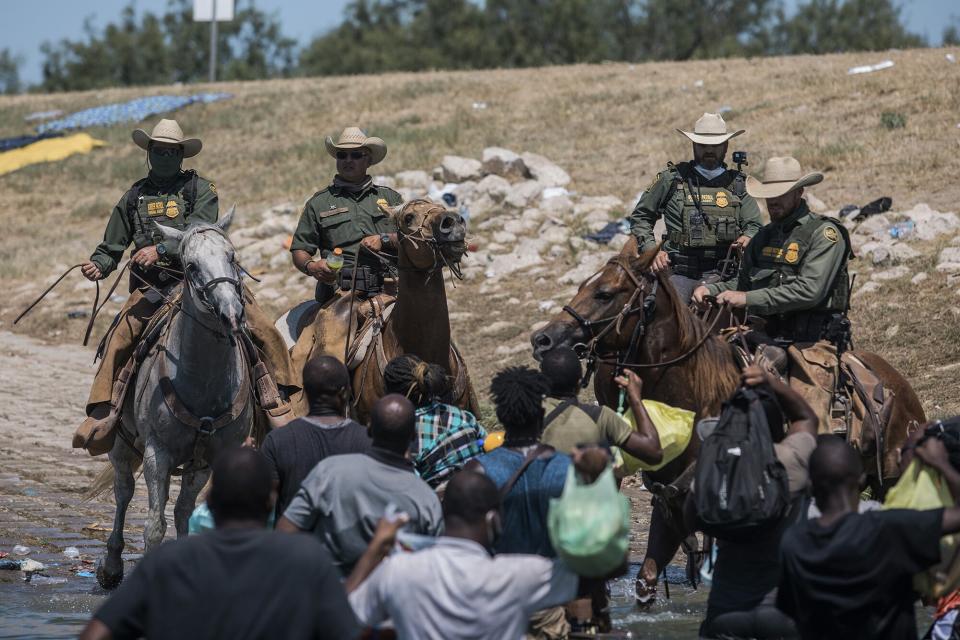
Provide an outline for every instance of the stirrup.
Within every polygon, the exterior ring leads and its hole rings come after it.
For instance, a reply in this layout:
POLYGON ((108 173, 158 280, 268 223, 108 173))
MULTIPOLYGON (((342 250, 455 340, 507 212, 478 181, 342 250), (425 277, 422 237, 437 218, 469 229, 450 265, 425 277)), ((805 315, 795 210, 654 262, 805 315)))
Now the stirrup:
POLYGON ((252 368, 252 376, 254 380, 256 389, 256 394, 260 407, 265 410, 273 410, 281 407, 283 401, 277 386, 264 363, 260 361, 252 368))

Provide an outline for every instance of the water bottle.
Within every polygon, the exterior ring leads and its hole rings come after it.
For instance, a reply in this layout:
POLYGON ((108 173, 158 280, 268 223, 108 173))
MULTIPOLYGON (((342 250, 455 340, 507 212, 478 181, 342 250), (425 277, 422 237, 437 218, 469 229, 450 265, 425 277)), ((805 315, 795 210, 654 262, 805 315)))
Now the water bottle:
POLYGON ((915 230, 915 223, 912 219, 904 222, 900 222, 892 225, 889 229, 889 233, 892 238, 899 239, 906 239, 912 236, 915 230))
POLYGON ((326 259, 328 268, 334 271, 339 271, 342 267, 344 263, 343 253, 342 249, 338 247, 331 252, 326 259))

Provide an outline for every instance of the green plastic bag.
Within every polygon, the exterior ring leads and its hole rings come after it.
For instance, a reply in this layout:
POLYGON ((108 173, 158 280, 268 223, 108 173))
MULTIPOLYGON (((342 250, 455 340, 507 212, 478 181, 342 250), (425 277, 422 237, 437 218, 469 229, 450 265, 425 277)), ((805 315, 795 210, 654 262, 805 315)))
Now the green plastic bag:
MULTIPOLYGON (((907 468, 897 483, 888 493, 884 503, 883 509, 905 509, 926 510, 954 506, 954 501, 946 483, 939 472, 914 459, 907 468)), ((941 537, 940 544, 941 549, 940 562, 929 569, 914 576, 913 584, 916 591, 922 595, 938 599, 960 586, 960 535, 948 535, 941 537)))
POLYGON ((551 499, 548 517, 548 530, 551 542, 559 557, 579 575, 587 577, 599 577, 608 575, 624 563, 629 545, 630 519, 630 509, 629 500, 618 492, 612 467, 608 466, 593 484, 582 484, 577 477, 574 467, 570 465, 562 494, 559 498, 551 499))
MULTIPOLYGON (((645 463, 621 450, 623 465, 626 475, 632 475, 640 470, 654 471, 661 468, 681 455, 689 444, 694 428, 694 412, 651 400, 642 400, 644 407, 658 433, 663 455, 660 463, 653 465, 645 463)), ((623 417, 636 431, 636 422, 632 410, 628 410, 623 417)))

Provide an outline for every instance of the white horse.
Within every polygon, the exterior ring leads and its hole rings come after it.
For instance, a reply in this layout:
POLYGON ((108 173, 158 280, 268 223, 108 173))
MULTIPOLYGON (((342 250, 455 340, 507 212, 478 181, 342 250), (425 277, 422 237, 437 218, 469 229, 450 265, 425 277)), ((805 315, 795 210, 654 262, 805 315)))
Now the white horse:
POLYGON ((106 555, 97 567, 97 579, 104 588, 116 587, 123 579, 124 518, 135 487, 134 473, 142 461, 150 509, 143 532, 147 552, 161 543, 166 531, 165 508, 168 500, 171 474, 183 464, 182 486, 174 508, 177 536, 185 536, 197 496, 209 478, 209 464, 216 451, 226 445, 242 443, 252 429, 255 408, 244 343, 245 322, 240 269, 234 259, 234 248, 225 234, 233 218, 233 209, 215 225, 192 225, 185 231, 159 226, 165 238, 179 241, 184 280, 182 296, 155 346, 147 353, 124 403, 118 435, 109 457, 113 466, 116 513, 106 555))

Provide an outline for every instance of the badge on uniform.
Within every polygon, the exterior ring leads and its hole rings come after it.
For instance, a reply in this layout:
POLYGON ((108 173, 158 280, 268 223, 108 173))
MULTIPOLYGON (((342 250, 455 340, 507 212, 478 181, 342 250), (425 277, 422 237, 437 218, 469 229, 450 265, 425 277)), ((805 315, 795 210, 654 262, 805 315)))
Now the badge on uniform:
POLYGON ((390 212, 388 211, 389 207, 389 204, 386 199, 382 198, 381 198, 377 200, 377 204, 380 209, 386 212, 390 212))
POLYGON ((216 195, 217 195, 217 189, 215 184, 211 182, 210 184, 209 182, 209 188, 212 193, 216 195))
POLYGON ((716 194, 716 199, 715 201, 717 206, 723 208, 729 204, 726 192, 721 191, 716 194))
POLYGON ((174 201, 169 201, 166 205, 165 215, 169 218, 175 218, 180 214, 179 209, 177 203, 174 201))
POLYGON ((785 262, 791 264, 796 264, 799 260, 799 244, 796 242, 791 242, 788 246, 784 258, 785 262))
POLYGON ((829 241, 835 243, 838 241, 838 233, 836 229, 832 226, 828 225, 824 227, 823 232, 824 237, 829 241))

